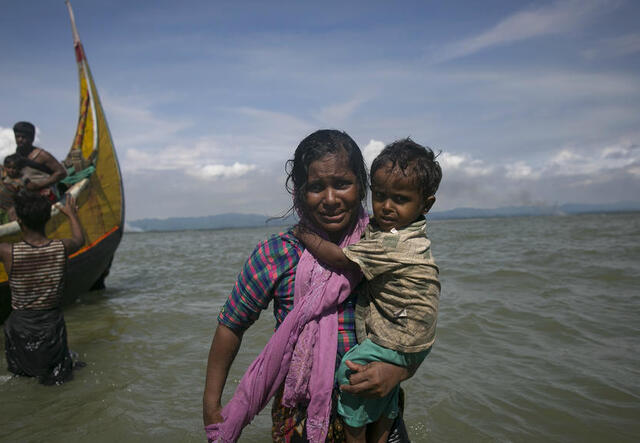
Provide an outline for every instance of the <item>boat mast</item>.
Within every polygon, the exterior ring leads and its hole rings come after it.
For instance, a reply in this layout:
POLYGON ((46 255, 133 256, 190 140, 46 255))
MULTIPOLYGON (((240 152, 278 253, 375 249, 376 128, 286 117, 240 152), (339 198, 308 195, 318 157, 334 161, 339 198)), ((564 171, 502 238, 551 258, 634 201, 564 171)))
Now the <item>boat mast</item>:
POLYGON ((71 22, 73 37, 74 41, 74 45, 76 45, 81 42, 80 41, 79 35, 76 27, 74 14, 69 0, 65 0, 66 5, 68 10, 71 22))

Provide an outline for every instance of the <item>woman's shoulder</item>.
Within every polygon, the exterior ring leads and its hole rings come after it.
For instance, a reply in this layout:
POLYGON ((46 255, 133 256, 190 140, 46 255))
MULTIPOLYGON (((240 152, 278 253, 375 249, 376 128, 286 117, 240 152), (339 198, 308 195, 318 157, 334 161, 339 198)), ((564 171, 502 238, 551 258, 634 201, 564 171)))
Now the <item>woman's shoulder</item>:
POLYGON ((264 257, 272 260, 276 260, 287 257, 298 258, 304 250, 304 246, 295 236, 292 231, 292 227, 284 231, 272 235, 258 243, 252 254, 252 257, 264 257))

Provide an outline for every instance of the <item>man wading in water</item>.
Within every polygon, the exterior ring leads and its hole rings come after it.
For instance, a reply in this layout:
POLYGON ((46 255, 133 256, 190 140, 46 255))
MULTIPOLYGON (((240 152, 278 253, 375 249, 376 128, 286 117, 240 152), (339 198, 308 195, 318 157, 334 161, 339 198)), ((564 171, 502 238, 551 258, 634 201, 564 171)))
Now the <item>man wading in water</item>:
POLYGON ((74 364, 68 348, 66 326, 60 305, 64 287, 64 277, 68 255, 78 250, 84 243, 82 228, 76 213, 75 199, 68 194, 64 205, 59 208, 69 219, 72 238, 51 240, 46 237, 45 226, 51 215, 51 204, 44 196, 22 193, 15 197, 15 210, 22 233, 22 241, 15 243, 0 243, 0 257, 9 276, 12 311, 4 326, 6 359, 9 371, 17 375, 37 377, 41 384, 60 384, 71 379, 74 364))

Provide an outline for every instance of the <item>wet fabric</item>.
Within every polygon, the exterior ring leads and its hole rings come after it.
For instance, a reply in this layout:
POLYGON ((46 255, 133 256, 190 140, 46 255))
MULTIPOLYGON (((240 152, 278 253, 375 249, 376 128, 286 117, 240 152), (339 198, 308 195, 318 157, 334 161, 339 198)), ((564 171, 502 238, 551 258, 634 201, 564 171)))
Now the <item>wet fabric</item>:
POLYGON ((24 241, 12 244, 12 266, 9 278, 9 283, 11 290, 11 304, 13 310, 41 310, 57 308, 60 304, 63 288, 66 263, 66 250, 61 240, 51 240, 46 245, 34 246, 24 241))
POLYGON ((381 231, 374 222, 367 227, 364 238, 357 243, 344 249, 345 255, 358 265, 366 278, 366 283, 358 295, 358 303, 356 307, 356 330, 359 343, 368 338, 381 346, 401 352, 412 353, 423 351, 432 346, 435 340, 435 336, 440 288, 438 277, 438 269, 432 257, 429 239, 426 235, 426 220, 423 218, 402 229, 385 232, 381 231))
MULTIPOLYGON (((258 244, 247 260, 239 274, 228 298, 218 315, 218 322, 235 331, 242 333, 250 327, 264 310, 272 303, 277 329, 289 312, 293 309, 294 295, 294 285, 297 265, 304 250, 303 244, 289 230, 272 236, 258 244)), ((355 291, 345 302, 338 306, 338 341, 336 359, 336 368, 345 352, 357 343, 355 329, 355 304, 356 296, 355 291)))
POLYGON ((67 177, 59 182, 69 186, 70 186, 90 176, 95 172, 95 166, 90 166, 77 172, 73 166, 67 169, 67 177))
MULTIPOLYGON (((306 443, 309 441, 306 430, 306 421, 307 413, 306 408, 302 407, 291 408, 282 405, 282 388, 274 398, 271 414, 272 416, 272 440, 277 443, 306 443)), ((328 443, 341 443, 345 441, 344 428, 344 424, 337 411, 338 388, 334 388, 332 395, 332 405, 329 425, 325 441, 328 443)), ((388 443, 410 443, 406 427, 401 415, 404 408, 404 392, 399 388, 398 403, 401 414, 394 420, 388 440, 388 443)))
MULTIPOLYGON (((399 414, 399 396, 400 388, 398 384, 383 398, 357 396, 344 391, 340 393, 337 411, 347 425, 354 427, 361 427, 374 422, 383 416, 394 420, 399 414)), ((419 366, 426 357, 430 350, 414 353, 403 353, 380 346, 368 339, 349 350, 345 355, 336 375, 338 385, 349 385, 349 377, 352 372, 345 364, 346 360, 363 365, 377 361, 385 362, 404 367, 415 368, 419 366)))
POLYGON ((9 371, 17 375, 37 377, 39 382, 46 385, 60 384, 71 379, 73 364, 68 348, 66 326, 61 309, 51 310, 13 310, 4 324, 5 346, 5 354, 9 371))
MULTIPOLYGON (((287 376, 286 386, 293 381, 306 379, 308 383, 298 384, 291 390, 285 388, 285 396, 300 401, 307 398, 307 429, 309 441, 316 442, 324 441, 328 429, 333 385, 334 361, 326 359, 326 355, 335 355, 337 351, 337 329, 338 325, 337 306, 348 298, 361 276, 357 273, 335 273, 324 267, 306 250, 302 256, 296 270, 295 300, 294 307, 274 334, 258 357, 247 370, 230 402, 223 408, 222 415, 225 421, 206 426, 207 437, 212 441, 232 442, 237 440, 242 430, 276 393, 287 376), (308 369, 308 362, 297 364, 300 355, 311 357, 312 367, 308 369), (294 375, 289 377, 290 369, 294 375)), ((361 207, 357 223, 341 242, 342 247, 357 241, 369 219, 361 207)))

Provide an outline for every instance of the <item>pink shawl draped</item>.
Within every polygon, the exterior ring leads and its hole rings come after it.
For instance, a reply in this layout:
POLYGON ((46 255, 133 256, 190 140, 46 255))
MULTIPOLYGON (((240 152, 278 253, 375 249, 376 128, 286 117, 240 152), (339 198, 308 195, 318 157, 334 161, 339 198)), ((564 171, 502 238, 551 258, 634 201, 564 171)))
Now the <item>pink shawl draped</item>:
MULTIPOLYGON (((337 306, 346 300, 362 277, 358 272, 332 272, 305 250, 297 264, 294 294, 294 307, 286 317, 260 354, 247 370, 230 401, 222 410, 223 422, 211 424, 205 427, 209 442, 236 442, 243 428, 265 407, 284 382, 283 404, 291 407, 301 403, 307 405, 307 436, 310 442, 324 442, 328 428, 337 348, 337 306)), ((360 208, 356 225, 341 239, 340 246, 344 247, 358 241, 368 222, 368 217, 364 209, 360 208)))

